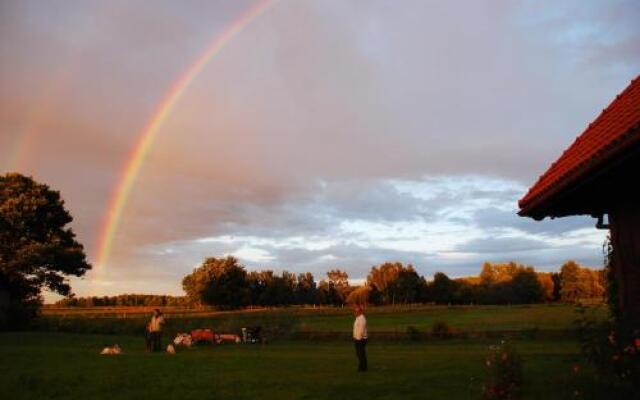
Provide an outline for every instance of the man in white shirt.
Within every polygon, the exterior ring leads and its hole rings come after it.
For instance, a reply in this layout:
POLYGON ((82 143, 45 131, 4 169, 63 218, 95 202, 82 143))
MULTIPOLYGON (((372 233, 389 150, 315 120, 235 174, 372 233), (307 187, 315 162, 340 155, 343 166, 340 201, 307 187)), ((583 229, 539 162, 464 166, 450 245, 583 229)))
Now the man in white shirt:
POLYGON ((368 333, 367 332, 367 322, 363 312, 363 307, 357 304, 354 310, 355 318, 353 330, 353 339, 354 341, 356 354, 359 362, 358 369, 359 372, 366 372, 368 368, 367 365, 367 360, 365 347, 367 342, 368 333))

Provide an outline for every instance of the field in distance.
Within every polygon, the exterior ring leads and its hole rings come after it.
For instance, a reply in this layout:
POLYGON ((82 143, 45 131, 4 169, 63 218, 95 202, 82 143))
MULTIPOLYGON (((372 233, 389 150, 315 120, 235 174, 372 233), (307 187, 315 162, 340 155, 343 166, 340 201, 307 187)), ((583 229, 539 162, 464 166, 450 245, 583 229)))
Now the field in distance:
MULTIPOLYGON (((540 304, 535 305, 501 306, 446 306, 424 305, 371 307, 366 310, 370 332, 405 332, 410 329, 426 332, 430 331, 436 322, 443 322, 454 331, 463 332, 508 331, 530 330, 567 331, 575 328, 574 322, 578 316, 576 307, 568 304, 540 304)), ((266 327, 273 325, 285 325, 288 332, 350 332, 354 320, 350 308, 318 307, 289 307, 285 308, 259 309, 234 311, 219 311, 207 309, 162 308, 167 318, 169 332, 187 331, 197 328, 211 328, 218 331, 236 331, 245 326, 262 325, 266 327)), ((138 333, 154 307, 110 307, 106 308, 45 308, 39 322, 40 327, 45 330, 98 333, 138 333)), ((605 306, 591 306, 589 313, 596 319, 606 318, 607 312, 605 306)))

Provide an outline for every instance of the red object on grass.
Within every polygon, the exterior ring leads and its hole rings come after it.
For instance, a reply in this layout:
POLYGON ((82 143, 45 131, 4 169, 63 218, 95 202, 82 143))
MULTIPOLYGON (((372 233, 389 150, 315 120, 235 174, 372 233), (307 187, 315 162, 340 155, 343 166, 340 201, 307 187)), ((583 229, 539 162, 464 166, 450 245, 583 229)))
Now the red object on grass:
POLYGON ((215 336, 213 331, 209 329, 196 329, 191 332, 191 337, 193 342, 198 343, 206 342, 212 344, 214 343, 214 338, 215 336))

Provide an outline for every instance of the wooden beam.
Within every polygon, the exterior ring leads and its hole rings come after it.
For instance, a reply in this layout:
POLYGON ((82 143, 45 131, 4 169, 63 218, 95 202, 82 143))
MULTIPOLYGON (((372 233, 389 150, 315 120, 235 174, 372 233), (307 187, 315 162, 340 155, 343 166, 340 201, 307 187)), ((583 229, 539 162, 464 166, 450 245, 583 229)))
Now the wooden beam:
POLYGON ((640 199, 634 198, 625 200, 613 208, 609 216, 610 220, 611 238, 614 252, 613 261, 613 269, 616 281, 618 285, 619 305, 624 314, 636 321, 640 321, 640 199))

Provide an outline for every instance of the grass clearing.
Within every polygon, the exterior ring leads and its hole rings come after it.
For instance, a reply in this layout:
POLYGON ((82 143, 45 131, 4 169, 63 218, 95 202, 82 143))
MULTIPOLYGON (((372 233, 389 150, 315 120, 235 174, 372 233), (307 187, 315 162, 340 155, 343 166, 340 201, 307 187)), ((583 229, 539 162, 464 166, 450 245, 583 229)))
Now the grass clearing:
MULTIPOLYGON (((280 339, 265 345, 228 345, 181 350, 175 355, 145 353, 142 334, 147 315, 113 310, 122 313, 120 317, 91 312, 84 314, 77 310, 71 315, 47 311, 39 322, 39 332, 0 333, 0 382, 8 399, 208 399, 212 398, 237 399, 480 399, 484 369, 483 365, 489 346, 498 342, 504 331, 555 330, 561 333, 553 338, 542 335, 514 335, 516 349, 524 360, 524 399, 560 399, 575 398, 574 391, 579 390, 583 399, 626 398, 619 389, 602 389, 594 383, 594 371, 585 365, 573 335, 563 336, 571 328, 577 315, 574 306, 553 304, 528 306, 432 306, 378 307, 367 309, 370 334, 368 349, 371 370, 365 374, 356 373, 356 360, 352 343, 348 338, 354 320, 349 309, 323 308, 294 308, 232 312, 168 313, 169 324, 164 343, 176 332, 208 326, 219 332, 231 332, 242 326, 262 325, 271 329, 282 328, 280 339), (383 340, 385 332, 404 332, 411 326, 422 332, 429 331, 436 321, 443 321, 456 330, 496 332, 496 339, 477 337, 463 339, 410 341, 406 340, 383 340), (348 339, 286 340, 291 332, 337 332, 348 339), (98 354, 102 347, 118 343, 126 353, 119 356, 102 356, 98 354), (579 374, 572 372, 575 364, 583 365, 579 374)), ((604 308, 594 308, 593 315, 598 318, 606 318, 604 308)))
MULTIPOLYGON (((265 345, 227 345, 184 350, 175 355, 144 353, 141 338, 129 336, 84 335, 60 333, 5 333, 0 335, 0 383, 9 399, 111 399, 170 398, 191 399, 214 398, 251 399, 348 399, 353 398, 388 399, 466 399, 479 398, 484 358, 491 341, 435 341, 423 343, 372 343, 368 347, 371 371, 365 374, 357 373, 354 353, 351 342, 283 342, 265 345), (118 342, 126 353, 119 356, 102 356, 98 354, 102 346, 118 342)), ((525 398, 569 399, 574 388, 588 383, 592 371, 584 370, 582 377, 572 373, 572 365, 581 361, 576 343, 571 341, 556 341, 527 340, 514 342, 524 360, 525 372, 525 398)))

